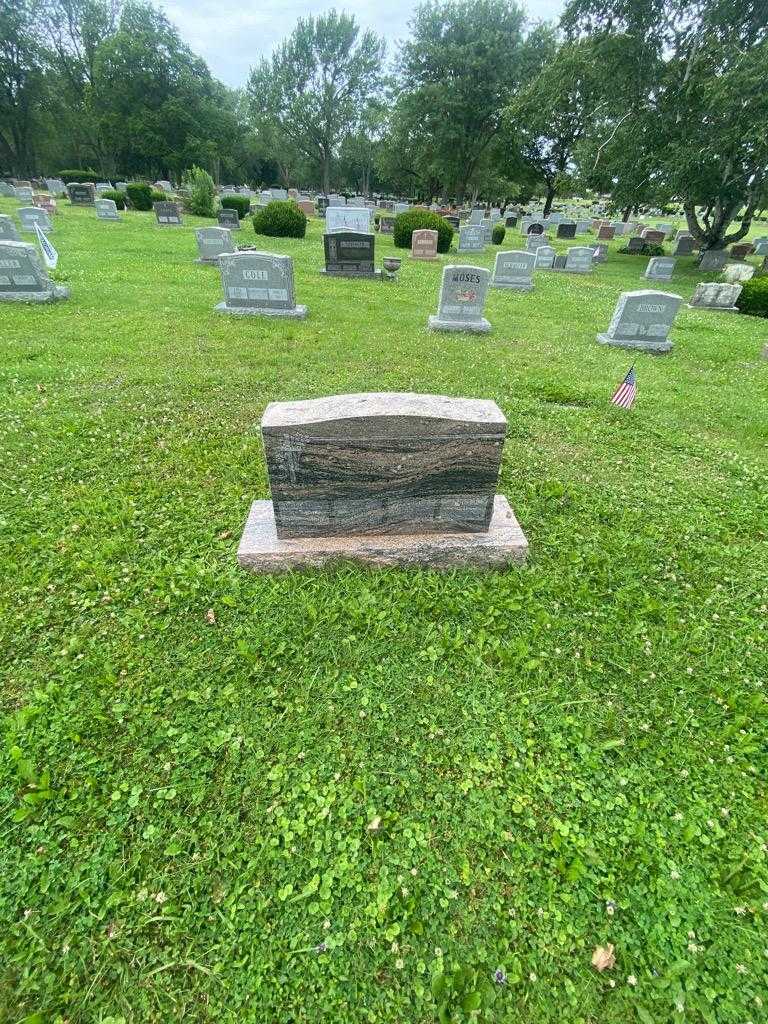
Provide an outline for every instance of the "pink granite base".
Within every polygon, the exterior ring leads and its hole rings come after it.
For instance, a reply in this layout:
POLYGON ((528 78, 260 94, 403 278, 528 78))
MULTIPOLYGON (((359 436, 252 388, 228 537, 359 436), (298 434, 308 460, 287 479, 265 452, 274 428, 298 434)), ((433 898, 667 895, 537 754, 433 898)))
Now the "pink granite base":
POLYGON ((506 498, 496 494, 490 526, 487 533, 463 533, 388 535, 359 535, 281 539, 277 537, 272 501, 259 499, 253 503, 238 547, 237 558, 241 566, 255 572, 272 573, 322 566, 335 562, 349 560, 377 567, 420 567, 444 570, 461 567, 497 569, 526 561, 528 542, 506 498))

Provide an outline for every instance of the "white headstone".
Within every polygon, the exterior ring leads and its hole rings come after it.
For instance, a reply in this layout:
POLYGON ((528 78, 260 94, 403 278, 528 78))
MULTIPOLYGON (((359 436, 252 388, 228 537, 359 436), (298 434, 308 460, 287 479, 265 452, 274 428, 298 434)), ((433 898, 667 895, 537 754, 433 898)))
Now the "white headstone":
POLYGON ((341 230, 352 230, 366 233, 371 231, 371 212, 368 208, 360 207, 342 206, 344 207, 329 207, 326 211, 326 234, 341 230))

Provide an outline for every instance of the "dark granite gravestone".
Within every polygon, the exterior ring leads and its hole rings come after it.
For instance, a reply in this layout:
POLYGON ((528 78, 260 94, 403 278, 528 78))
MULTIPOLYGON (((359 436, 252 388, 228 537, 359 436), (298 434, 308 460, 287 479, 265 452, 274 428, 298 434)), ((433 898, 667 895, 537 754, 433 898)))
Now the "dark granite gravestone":
POLYGON ((0 301, 17 302, 52 303, 69 297, 69 288, 55 285, 49 278, 39 262, 35 246, 21 241, 4 240, 0 242, 0 301))
POLYGON ((459 231, 461 225, 459 216, 449 215, 445 215, 444 218, 454 229, 454 231, 459 231))
POLYGON ((67 191, 71 204, 77 206, 93 206, 95 199, 95 189, 93 183, 71 183, 67 185, 67 191))
POLYGON ((371 233, 348 231, 338 231, 331 234, 324 234, 325 273, 332 276, 363 277, 381 277, 381 272, 374 269, 375 236, 371 233))
POLYGON ((349 558, 375 565, 430 566, 441 568, 460 565, 501 566, 524 559, 528 545, 505 498, 495 494, 506 430, 506 420, 494 402, 407 393, 350 394, 304 401, 269 404, 261 425, 272 500, 253 503, 238 549, 238 563, 256 571, 273 572, 349 558))
POLYGON ((557 238, 570 239, 575 238, 576 232, 576 224, 573 222, 569 222, 563 221, 557 225, 557 238))
POLYGON ((534 221, 528 226, 527 233, 530 234, 543 234, 545 230, 545 224, 539 221, 534 221))
POLYGON ((534 286, 532 276, 537 260, 537 254, 514 250, 498 253, 495 260, 494 271, 490 287, 523 291, 532 291, 534 286))
POLYGON ((180 206, 176 202, 168 201, 153 202, 153 207, 158 225, 165 226, 178 226, 182 224, 182 216, 180 206))
POLYGON ((393 234, 394 230, 394 216, 381 214, 379 218, 379 232, 382 234, 393 234))
POLYGON ((649 228, 645 228, 642 233, 642 237, 648 244, 662 245, 664 242, 666 237, 665 232, 649 228))
POLYGON ((640 236, 633 236, 628 241, 627 248, 629 253, 635 253, 642 254, 646 244, 644 239, 640 236))
POLYGON ((452 332, 467 331, 474 333, 488 333, 491 329, 491 324, 483 315, 486 296, 490 281, 490 273, 487 269, 465 265, 449 265, 444 268, 442 279, 437 315, 429 317, 428 325, 431 330, 452 332))
POLYGON ((505 218, 505 227, 509 229, 510 228, 516 228, 518 221, 518 215, 507 215, 505 218))
POLYGON ((598 241, 605 242, 613 240, 615 233, 615 228, 612 226, 603 224, 599 228, 596 236, 598 241))
POLYGON ((754 246, 750 243, 739 243, 731 246, 730 251, 730 257, 735 260, 743 260, 748 256, 754 254, 754 246))
MULTIPOLYGON (((243 251, 235 253, 221 253, 218 260, 221 271, 225 299, 215 307, 214 311, 239 316, 257 316, 304 319, 307 313, 307 307, 297 305, 295 301, 293 270, 293 262, 290 256, 258 251, 243 251)), ((209 228, 208 231, 224 231, 227 229, 209 228)))
POLYGON ((226 208, 220 208, 217 212, 217 218, 218 226, 224 228, 231 230, 240 230, 240 223, 237 210, 226 208))
POLYGON ((621 293, 607 332, 596 335, 600 343, 612 346, 645 351, 653 353, 666 353, 672 349, 673 343, 669 340, 668 335, 682 300, 682 296, 648 289, 621 293))

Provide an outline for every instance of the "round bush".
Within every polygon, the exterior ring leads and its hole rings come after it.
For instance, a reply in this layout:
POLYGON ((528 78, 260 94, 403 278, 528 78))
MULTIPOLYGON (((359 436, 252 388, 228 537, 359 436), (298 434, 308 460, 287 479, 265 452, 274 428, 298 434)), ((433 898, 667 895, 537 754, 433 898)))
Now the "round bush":
POLYGON ((128 199, 132 207, 136 210, 147 211, 152 209, 153 197, 153 190, 151 185, 141 182, 132 182, 127 184, 126 193, 128 199))
POLYGON ((759 317, 768 317, 768 273, 754 277, 743 283, 742 291, 736 301, 736 305, 741 313, 759 317))
POLYGON ((496 223, 492 230, 492 244, 497 245, 501 245, 504 240, 506 229, 503 223, 496 223))
POLYGON ((246 196, 236 195, 221 196, 220 203, 222 208, 227 209, 233 209, 237 211, 239 220, 241 220, 250 212, 250 198, 246 196))
POLYGON ((276 237, 282 237, 305 238, 307 219, 303 212, 293 200, 273 200, 262 209, 257 211, 253 218, 254 230, 258 234, 276 237))
POLYGON ((59 176, 65 184, 74 183, 95 183, 103 179, 92 169, 68 169, 60 172, 59 176))
POLYGON ((411 236, 414 230, 425 229, 437 230, 438 234, 437 252, 446 254, 450 248, 453 235, 453 228, 445 219, 437 214, 422 208, 416 208, 397 215, 394 222, 393 237, 395 247, 409 249, 412 244, 411 236))
POLYGON ((163 190, 151 188, 151 197, 150 208, 152 208, 154 203, 172 201, 171 195, 163 190))
POLYGON ((112 200, 115 202, 117 209, 124 210, 126 206, 126 194, 120 190, 105 190, 100 194, 99 198, 112 200))

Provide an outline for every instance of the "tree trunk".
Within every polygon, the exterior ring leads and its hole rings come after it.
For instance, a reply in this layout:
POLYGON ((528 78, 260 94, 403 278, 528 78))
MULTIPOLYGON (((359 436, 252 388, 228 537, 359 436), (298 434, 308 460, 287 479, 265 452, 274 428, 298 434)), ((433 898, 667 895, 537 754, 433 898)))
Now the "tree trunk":
POLYGON ((542 213, 542 218, 547 218, 551 210, 556 193, 555 186, 548 183, 545 204, 542 213))
POLYGON ((322 164, 322 170, 323 190, 325 195, 330 195, 330 153, 323 149, 321 158, 322 164))
POLYGON ((714 217, 712 218, 709 210, 704 214, 703 223, 699 218, 693 202, 685 202, 684 209, 688 228, 692 235, 700 244, 702 251, 722 248, 745 237, 750 229, 754 212, 754 205, 750 200, 747 204, 739 229, 727 235, 727 229, 741 203, 733 203, 722 206, 719 202, 714 209, 714 217))
POLYGON ((622 213, 622 220, 625 224, 629 220, 631 213, 632 209, 631 205, 626 207, 625 207, 622 213))

